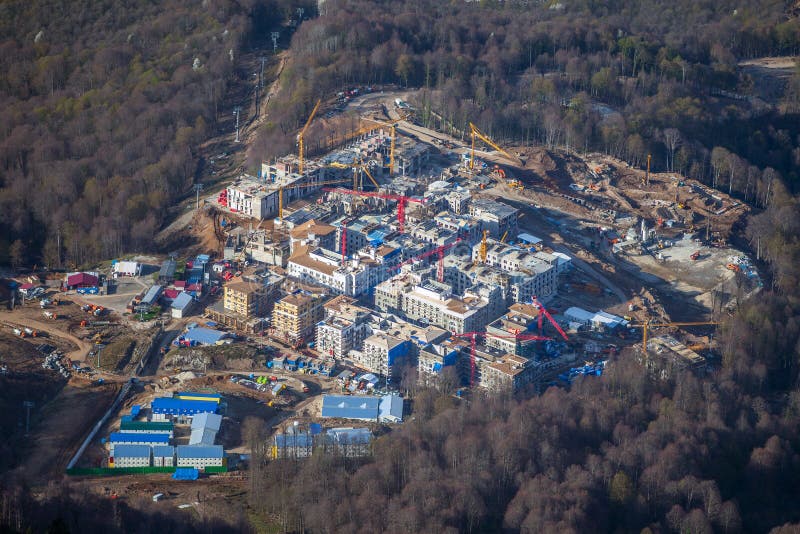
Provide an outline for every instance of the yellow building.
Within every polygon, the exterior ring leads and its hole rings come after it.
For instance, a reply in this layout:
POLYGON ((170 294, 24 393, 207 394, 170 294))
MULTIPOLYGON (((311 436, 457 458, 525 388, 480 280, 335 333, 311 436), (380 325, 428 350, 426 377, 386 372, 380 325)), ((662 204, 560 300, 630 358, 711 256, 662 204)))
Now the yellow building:
POLYGON ((272 317, 273 336, 294 345, 301 344, 313 340, 316 324, 323 319, 323 297, 299 292, 288 295, 275 304, 272 317))
POLYGON ((267 307, 268 288, 263 285, 256 282, 232 282, 225 285, 224 290, 224 299, 223 303, 226 310, 234 312, 246 317, 253 317, 260 316, 266 313, 267 307))

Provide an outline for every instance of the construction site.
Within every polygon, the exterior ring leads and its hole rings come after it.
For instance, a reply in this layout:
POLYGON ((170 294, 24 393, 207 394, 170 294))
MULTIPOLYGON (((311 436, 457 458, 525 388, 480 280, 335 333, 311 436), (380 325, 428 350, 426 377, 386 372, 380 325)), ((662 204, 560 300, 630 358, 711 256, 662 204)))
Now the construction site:
MULTIPOLYGON (((240 427, 246 417, 256 417, 273 430, 290 420, 306 425, 325 423, 326 395, 381 397, 395 394, 412 373, 420 384, 451 388, 457 398, 488 394, 538 394, 550 386, 567 387, 576 379, 602 374, 614 354, 638 359, 646 371, 665 379, 681 368, 703 373, 716 366, 715 327, 727 312, 761 288, 761 278, 748 257, 730 245, 733 229, 748 207, 688 177, 639 169, 600 154, 579 155, 535 147, 502 146, 475 125, 447 134, 419 126, 408 90, 317 102, 298 136, 298 150, 247 173, 230 163, 228 179, 206 192, 155 239, 164 246, 181 243, 177 253, 148 259, 157 274, 119 278, 114 294, 98 295, 58 288, 58 280, 37 280, 44 290, 0 313, 0 342, 16 347, 0 360, 10 410, 4 428, 23 425, 19 396, 33 396, 33 432, 17 469, 40 481, 64 470, 71 458, 75 469, 109 469, 109 449, 96 437, 115 433, 126 410, 187 391, 214 391, 226 406, 219 442, 231 467, 248 451, 240 427), (77 457, 75 451, 95 424, 97 434, 77 457), (190 306, 178 309, 175 303, 180 293, 191 294, 190 306), (57 443, 58 459, 42 452, 57 443), (150 294, 155 311, 141 309, 150 294), (119 405, 102 417, 117 397, 119 405)), ((165 487, 163 473, 98 480, 92 491, 115 491, 139 498, 165 487)), ((231 472, 209 475, 232 492, 238 483, 231 472)), ((181 427, 175 437, 182 445, 188 431, 181 427)), ((324 424, 348 422, 338 416, 324 424)), ((378 420, 367 426, 377 432, 378 420)))

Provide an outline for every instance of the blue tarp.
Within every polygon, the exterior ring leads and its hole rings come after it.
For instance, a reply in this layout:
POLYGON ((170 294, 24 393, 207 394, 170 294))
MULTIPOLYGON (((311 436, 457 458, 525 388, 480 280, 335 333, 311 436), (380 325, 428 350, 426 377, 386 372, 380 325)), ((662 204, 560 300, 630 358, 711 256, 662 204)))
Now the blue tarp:
POLYGON ((186 480, 193 481, 199 479, 199 469, 194 468, 177 467, 172 477, 173 479, 178 480, 186 480))
POLYGON ((310 432, 312 435, 316 435, 321 433, 322 431, 322 425, 318 423, 311 423, 309 426, 310 432))
POLYGON ((134 405, 131 407, 131 411, 130 415, 134 418, 138 416, 141 410, 141 406, 139 405, 134 405))

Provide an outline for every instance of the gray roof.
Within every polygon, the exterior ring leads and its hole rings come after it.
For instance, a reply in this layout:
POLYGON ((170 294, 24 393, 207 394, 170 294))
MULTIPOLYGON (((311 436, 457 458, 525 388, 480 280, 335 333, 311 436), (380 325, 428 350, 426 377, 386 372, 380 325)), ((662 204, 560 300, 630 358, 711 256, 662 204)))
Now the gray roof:
POLYGON ((313 438, 308 432, 297 432, 299 433, 286 434, 280 433, 275 435, 274 440, 275 446, 279 448, 292 447, 309 447, 313 446, 313 438))
POLYGON ((343 418, 374 421, 377 420, 380 399, 376 397, 359 397, 335 395, 327 395, 323 397, 322 413, 322 417, 343 418))
POLYGON ((191 445, 213 445, 216 437, 217 432, 209 428, 198 428, 190 430, 191 432, 188 444, 191 445))
POLYGON ((335 443, 343 445, 348 444, 364 444, 369 443, 372 439, 372 434, 368 428, 334 428, 328 430, 327 434, 335 443))
POLYGON ((198 459, 207 458, 222 458, 224 455, 223 447, 220 445, 179 445, 177 448, 177 454, 178 458, 198 459))
POLYGON ((180 292, 177 297, 173 301, 171 305, 173 309, 183 310, 187 308, 193 301, 192 296, 185 292, 180 292))
POLYGON ((170 446, 154 446, 153 449, 153 457, 170 457, 174 456, 174 447, 170 446))
POLYGON ((158 285, 152 285, 148 290, 141 302, 144 304, 154 304, 160 296, 163 290, 162 286, 158 285))
POLYGON ((140 445, 120 444, 114 446, 112 454, 113 458, 150 458, 151 447, 147 445, 140 445))
POLYGON ((160 277, 169 278, 174 276, 176 271, 177 265, 176 260, 172 259, 168 259, 163 262, 160 269, 159 275, 160 277))
POLYGON ((191 426, 191 430, 202 429, 209 429, 218 432, 221 426, 222 419, 222 415, 210 413, 203 413, 195 416, 192 421, 191 426))
POLYGON ((381 421, 387 420, 392 421, 402 421, 403 413, 403 400, 399 395, 391 394, 382 397, 380 404, 380 412, 379 417, 381 421))

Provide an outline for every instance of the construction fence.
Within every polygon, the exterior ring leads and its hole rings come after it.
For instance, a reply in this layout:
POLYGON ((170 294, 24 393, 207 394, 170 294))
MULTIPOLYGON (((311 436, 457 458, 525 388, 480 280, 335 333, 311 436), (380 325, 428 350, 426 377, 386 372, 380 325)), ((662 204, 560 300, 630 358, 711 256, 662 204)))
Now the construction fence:
MULTIPOLYGON (((113 476, 118 475, 149 474, 166 473, 170 474, 175 472, 176 467, 164 466, 166 467, 156 466, 149 467, 106 468, 71 468, 66 470, 66 474, 70 476, 113 476)), ((208 466, 202 471, 207 474, 213 474, 224 473, 228 471, 227 466, 208 466)))

